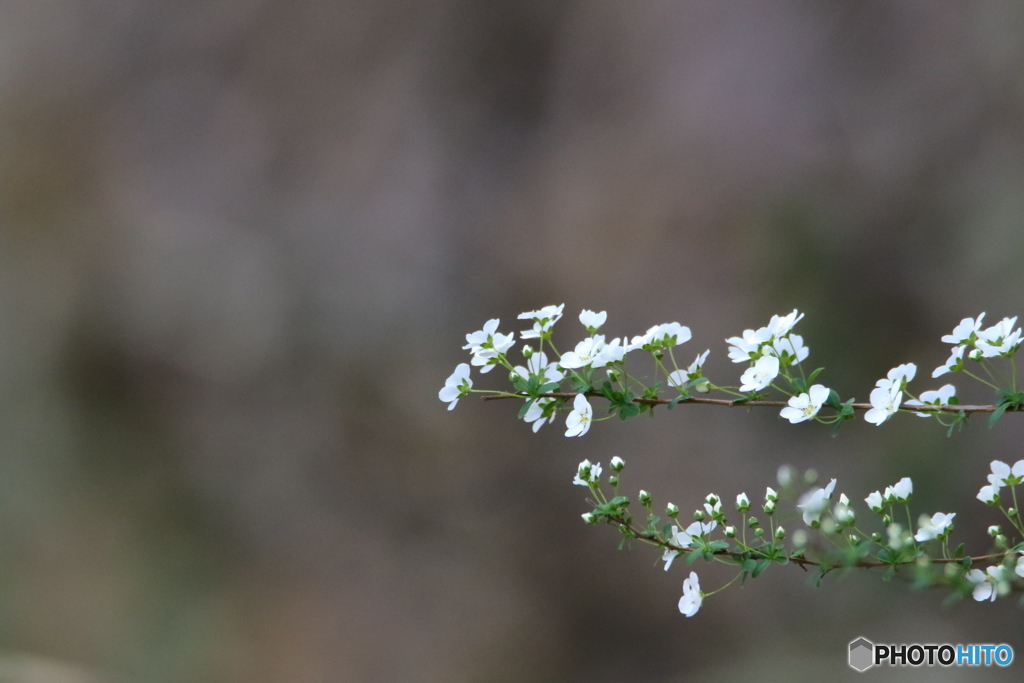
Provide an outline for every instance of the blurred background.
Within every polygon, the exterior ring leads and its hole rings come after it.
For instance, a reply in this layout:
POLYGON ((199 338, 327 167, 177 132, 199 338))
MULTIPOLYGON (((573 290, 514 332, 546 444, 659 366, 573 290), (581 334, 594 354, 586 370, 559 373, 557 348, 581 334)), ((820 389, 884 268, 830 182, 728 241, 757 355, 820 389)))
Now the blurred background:
MULTIPOLYGON (((613 530, 583 526, 584 492, 570 483, 580 459, 626 458, 625 490, 645 489, 689 514, 708 492, 759 497, 782 463, 814 468, 854 500, 911 475, 918 512, 956 511, 959 538, 976 555, 989 549, 984 527, 999 520, 974 498, 992 459, 1021 459, 1024 419, 1010 415, 989 431, 980 419, 949 439, 935 424, 907 417, 878 428, 857 420, 832 440, 828 428, 784 423, 775 413, 688 406, 650 420, 599 423, 582 439, 565 439, 560 423, 533 435, 510 404, 465 400, 450 414, 435 396, 456 364, 467 360, 463 336, 498 316, 505 331, 525 329, 517 313, 565 302, 557 339, 567 348, 580 337, 579 309, 608 310, 611 336, 638 334, 657 322, 680 321, 695 332, 681 359, 712 349, 706 372, 728 384, 739 375, 721 340, 796 308, 808 314, 799 327, 827 384, 861 400, 892 365, 918 363, 918 391, 939 386, 928 376, 949 354, 940 339, 965 315, 1024 315, 1024 4, 1011 0, 938 5, 924 0, 813 3, 397 0, 2 0, 0 21, 0 682, 508 682, 852 679, 845 648, 858 635, 877 642, 1007 642, 1024 654, 1021 613, 1013 600, 943 606, 943 591, 917 593, 869 574, 827 577, 820 589, 796 568, 775 568, 754 582, 710 598, 692 620, 677 612, 685 564, 667 573, 647 547, 618 552, 613 530)), ((1019 680, 1011 670, 886 672, 916 680, 1019 680)), ((713 590, 731 576, 701 564, 701 586, 713 590)), ((503 386, 494 373, 475 377, 479 388, 503 386)))

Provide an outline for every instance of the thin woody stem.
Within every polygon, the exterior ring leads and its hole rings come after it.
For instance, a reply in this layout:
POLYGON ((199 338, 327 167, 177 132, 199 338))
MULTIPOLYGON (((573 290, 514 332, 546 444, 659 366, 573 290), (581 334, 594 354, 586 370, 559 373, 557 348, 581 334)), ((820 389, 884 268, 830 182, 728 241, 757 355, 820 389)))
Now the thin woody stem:
MULTIPOLYGON (((617 517, 602 516, 609 524, 626 531, 628 536, 648 543, 667 550, 671 550, 684 554, 695 549, 690 547, 676 545, 664 540, 658 536, 641 530, 617 517)), ((806 571, 807 567, 821 567, 830 571, 846 568, 878 568, 894 566, 890 562, 860 560, 853 564, 834 564, 794 555, 779 555, 777 557, 799 566, 806 571)), ((716 556, 726 556, 734 559, 741 560, 751 551, 739 552, 727 549, 712 551, 716 556)), ((972 564, 989 561, 1000 560, 1005 556, 1005 552, 970 557, 972 564)), ((934 564, 962 564, 965 558, 931 558, 930 562, 934 564)), ((898 564, 913 565, 914 561, 898 564)))
MULTIPOLYGON (((747 401, 696 397, 678 399, 677 404, 702 404, 729 407, 765 407, 782 408, 788 406, 788 402, 771 400, 751 400, 747 401)), ((961 412, 966 414, 995 412, 997 405, 912 405, 904 402, 899 408, 903 410, 918 412, 941 412, 957 414, 961 412)), ((531 397, 522 393, 507 393, 481 397, 483 401, 513 399, 526 399, 531 397)), ((634 398, 633 402, 640 405, 668 405, 675 399, 645 398, 634 398)), ((540 398, 574 399, 578 394, 563 392, 538 394, 540 398)), ((850 405, 856 411, 867 411, 874 407, 869 403, 854 403, 850 405)), ((588 390, 584 395, 597 398, 605 398, 602 393, 588 390)), ((1007 409, 1006 412, 1024 412, 1024 407, 1013 409, 1007 409)))

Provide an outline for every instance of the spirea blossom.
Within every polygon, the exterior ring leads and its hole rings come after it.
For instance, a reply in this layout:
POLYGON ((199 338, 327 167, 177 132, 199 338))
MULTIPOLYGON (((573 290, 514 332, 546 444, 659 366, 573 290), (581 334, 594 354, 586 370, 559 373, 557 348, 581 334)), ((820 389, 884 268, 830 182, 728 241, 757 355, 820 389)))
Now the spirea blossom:
POLYGON ((553 422, 555 418, 555 408, 557 404, 557 399, 551 398, 540 398, 532 403, 523 417, 524 423, 533 423, 532 432, 537 433, 542 426, 547 423, 553 422))
POLYGON ((465 363, 461 363, 456 368, 452 375, 445 381, 445 385, 439 392, 439 399, 445 402, 449 402, 448 411, 453 410, 461 397, 469 393, 469 389, 473 386, 470 377, 470 366, 465 363))
POLYGON ((1014 486, 1024 481, 1024 460, 1019 460, 1012 467, 1006 463, 999 461, 993 461, 990 463, 991 473, 987 477, 990 484, 997 487, 1008 486, 1014 486))
POLYGON ((607 312, 603 311, 599 313, 586 309, 585 309, 580 313, 579 318, 580 322, 589 330, 595 330, 603 326, 607 319, 607 312))
POLYGON ((591 463, 587 458, 579 463, 576 475, 572 484, 585 486, 589 487, 590 485, 599 483, 602 470, 600 463, 591 463))
POLYGON ((756 363, 745 371, 741 378, 741 382, 740 391, 746 392, 759 391, 769 386, 772 381, 778 376, 779 370, 779 359, 773 356, 763 356, 755 362, 756 363))
POLYGON ((976 568, 969 571, 966 575, 967 580, 975 584, 972 595, 976 601, 995 600, 998 595, 1008 590, 1008 578, 1002 565, 990 566, 983 572, 976 568))
MULTIPOLYGON (((898 410, 903 396, 898 384, 887 387, 876 387, 869 396, 872 407, 865 414, 865 421, 879 426, 898 410)), ((887 380, 879 380, 884 383, 887 380)))
POLYGON ((952 344, 970 345, 975 341, 977 334, 981 327, 982 320, 986 314, 983 312, 976 319, 967 317, 961 320, 960 324, 956 326, 950 335, 944 335, 940 340, 952 344))
MULTIPOLYGON (((682 530, 673 524, 671 531, 670 543, 681 548, 690 548, 696 545, 696 539, 705 536, 717 527, 717 522, 713 520, 705 523, 696 521, 689 525, 686 530, 682 530)), ((662 559, 665 563, 664 571, 668 571, 675 558, 679 556, 679 552, 673 549, 666 549, 663 555, 662 559)))
POLYGON ((921 542, 944 537, 952 527, 952 521, 957 513, 945 513, 937 512, 929 518, 927 515, 922 514, 919 518, 918 522, 919 528, 917 533, 914 537, 916 541, 921 542))
POLYGON ((1017 349, 1021 342, 1021 329, 1011 330, 1017 321, 1017 317, 1012 318, 1006 318, 989 328, 978 332, 975 347, 980 350, 983 356, 987 358, 1003 355, 1008 355, 1017 349))
POLYGON ((577 394, 574 400, 573 409, 567 417, 565 437, 583 436, 589 429, 592 421, 593 409, 583 394, 577 394))
POLYGON ((700 590, 698 576, 695 572, 691 572, 689 578, 683 581, 683 595, 680 600, 678 606, 681 613, 688 617, 692 617, 697 613, 701 606, 703 597, 700 590))
POLYGON ((950 372, 955 372, 963 369, 963 358, 964 352, 967 347, 964 345, 960 345, 954 347, 950 356, 944 365, 940 366, 933 371, 932 377, 936 378, 950 372))
POLYGON ((987 504, 994 506, 1000 503, 999 487, 994 485, 987 485, 982 487, 976 497, 987 504))
POLYGON ((546 306, 538 310, 534 311, 525 312, 519 315, 518 319, 534 321, 534 326, 531 330, 523 331, 520 335, 522 339, 540 338, 545 333, 550 332, 551 328, 562 316, 564 304, 556 306, 552 305, 546 306))
POLYGON ((808 392, 791 397, 788 402, 788 406, 781 410, 780 416, 794 424, 808 420, 816 415, 827 400, 831 392, 829 388, 819 384, 811 385, 808 392))
MULTIPOLYGON (((913 405, 929 405, 942 406, 949 405, 951 401, 956 394, 956 389, 954 385, 950 384, 946 384, 939 389, 922 392, 920 396, 920 400, 908 400, 906 404, 913 405)), ((917 412, 915 414, 921 417, 933 417, 936 412, 917 412)))
POLYGON ((836 479, 832 479, 828 485, 823 489, 817 487, 803 494, 800 498, 797 504, 797 508, 801 510, 804 522, 808 526, 814 527, 819 524, 821 514, 828 506, 830 497, 836 485, 836 479))

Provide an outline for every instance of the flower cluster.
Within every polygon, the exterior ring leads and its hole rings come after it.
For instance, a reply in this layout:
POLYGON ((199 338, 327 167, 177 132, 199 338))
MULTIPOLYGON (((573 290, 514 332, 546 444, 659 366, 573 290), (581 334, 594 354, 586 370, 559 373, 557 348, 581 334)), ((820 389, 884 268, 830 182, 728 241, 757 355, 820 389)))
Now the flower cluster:
MULTIPOLYGON (((636 499, 643 510, 642 520, 635 522, 629 508, 633 501, 619 492, 624 461, 618 455, 610 461, 613 474, 603 481, 601 465, 585 460, 579 464, 573 484, 587 486, 594 509, 582 515, 587 524, 602 523, 616 527, 627 540, 638 540, 661 549, 665 572, 681 557, 689 565, 700 559, 733 566, 737 574, 717 590, 704 592, 696 571, 691 570, 684 583, 678 610, 687 617, 694 616, 707 598, 739 580, 757 577, 772 564, 796 564, 806 569, 817 568, 821 577, 838 568, 883 568, 886 579, 902 571, 913 570, 916 585, 949 586, 957 597, 970 594, 977 600, 991 600, 1014 589, 1015 575, 1024 578, 1024 542, 1012 547, 1000 527, 989 528, 998 549, 994 554, 976 557, 964 556, 962 545, 952 551, 949 542, 956 513, 919 514, 915 530, 910 511, 915 486, 909 476, 864 498, 868 508, 882 519, 880 532, 860 528, 852 501, 842 492, 833 503, 837 480, 832 478, 825 487, 813 486, 818 474, 809 469, 801 479, 807 487, 801 494, 792 468, 783 466, 776 477, 781 491, 767 486, 762 505, 763 518, 752 513, 750 497, 744 492, 735 496, 736 519, 726 510, 721 496, 710 492, 693 514, 694 521, 686 526, 678 521, 679 507, 669 502, 666 507, 667 524, 653 510, 653 497, 642 489, 636 499), (788 519, 805 525, 789 534, 783 524, 788 519), (795 500, 792 512, 784 512, 779 506, 782 500, 795 500), (975 562, 1001 560, 983 570, 971 567, 975 562), (808 533, 818 532, 825 543, 812 543, 808 533), (605 494, 605 485, 612 487, 611 496, 605 494)), ((1011 467, 1001 462, 992 462, 991 485, 1012 487, 1024 481, 1024 460, 1011 467)), ((1004 511, 1018 533, 1024 534, 1014 509, 1004 511)))
POLYGON ((471 352, 470 364, 460 364, 438 395, 452 410, 460 398, 475 392, 494 398, 523 399, 519 416, 536 431, 565 411, 565 436, 584 436, 594 422, 617 416, 626 420, 665 404, 669 409, 681 402, 780 406, 780 417, 794 424, 811 420, 838 427, 861 409, 867 422, 879 426, 901 411, 933 419, 950 429, 965 422, 971 412, 991 412, 990 425, 1006 411, 1024 411, 1024 391, 1020 390, 1015 355, 1021 344, 1021 329, 1013 329, 1017 318, 1005 318, 991 327, 982 329, 983 313, 976 318, 966 318, 941 340, 955 345, 950 359, 933 373, 933 377, 959 371, 995 389, 1000 400, 992 406, 960 406, 955 385, 949 384, 914 395, 908 386, 918 371, 914 362, 896 366, 874 385, 866 405, 840 399, 838 392, 815 381, 823 368, 807 373, 801 364, 809 358, 809 349, 794 328, 805 316, 798 311, 772 316, 767 325, 726 339, 728 358, 735 363, 747 363, 735 386, 713 384, 703 370, 711 349, 701 352, 685 369, 677 364, 675 349, 693 338, 690 328, 675 321, 653 326, 640 335, 609 338, 597 332, 608 322, 608 312, 585 309, 577 316, 587 335, 564 353, 559 353, 553 340, 554 326, 563 316, 564 304, 521 313, 517 318, 531 322, 531 328, 520 332, 520 339, 536 341, 538 348, 526 345, 520 349, 525 362, 514 366, 508 355, 515 342, 515 332, 500 333, 498 318, 487 321, 479 331, 466 335, 465 349, 471 352), (508 371, 513 391, 473 389, 469 366, 486 373, 500 365, 508 371), (629 357, 647 357, 653 364, 655 377, 649 380, 632 374, 635 361, 626 362, 629 357), (594 417, 593 398, 608 400, 608 415, 594 417), (993 361, 1003 357, 1011 365, 1004 381, 993 361), (766 400, 767 392, 783 393, 785 402, 766 400), (989 379, 973 373, 971 363, 978 364, 989 379), (700 397, 713 391, 726 395, 727 399, 700 397), (670 390, 668 397, 661 394, 663 385, 670 390))

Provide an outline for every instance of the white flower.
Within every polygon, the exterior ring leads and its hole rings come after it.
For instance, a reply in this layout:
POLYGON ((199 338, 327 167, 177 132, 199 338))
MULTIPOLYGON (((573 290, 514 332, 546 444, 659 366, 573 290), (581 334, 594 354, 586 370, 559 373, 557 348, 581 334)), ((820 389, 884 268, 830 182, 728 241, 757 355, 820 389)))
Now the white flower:
POLYGON ((757 391, 765 388, 778 376, 779 370, 779 359, 773 356, 763 356, 751 367, 744 372, 741 378, 741 382, 740 391, 746 392, 757 391))
POLYGON ((1019 346, 1021 341, 1021 329, 1010 331, 1017 320, 1017 316, 1013 318, 1005 318, 995 325, 977 333, 977 340, 974 346, 979 349, 984 357, 993 357, 1003 354, 1009 354, 1019 346))
POLYGON ((456 368, 453 374, 446 380, 445 385, 439 392, 439 399, 445 402, 449 402, 448 410, 453 410, 460 398, 468 394, 469 390, 472 386, 472 381, 470 378, 470 366, 465 363, 461 363, 456 368))
POLYGON ((913 485, 911 479, 908 477, 904 477, 889 489, 893 497, 898 501, 903 503, 907 502, 913 491, 913 485))
POLYGON ((533 402, 523 417, 524 422, 529 423, 533 423, 532 431, 536 434, 544 424, 553 422, 555 418, 554 411, 548 411, 547 408, 553 404, 557 403, 557 399, 551 398, 540 398, 533 402))
POLYGON ((471 350, 473 357, 470 363, 476 367, 482 367, 481 372, 485 373, 490 371, 497 363, 497 357, 509 350, 514 343, 514 333, 506 335, 496 331, 499 323, 499 318, 487 321, 480 331, 474 332, 466 336, 467 344, 462 348, 471 350))
POLYGON ((809 391, 790 398, 787 407, 781 410, 780 416, 795 424, 812 418, 817 414, 831 393, 830 389, 820 384, 815 384, 810 387, 809 391))
POLYGON ((836 479, 832 479, 828 485, 823 489, 817 487, 803 494, 798 501, 797 506, 803 513, 803 520, 807 526, 814 526, 819 523, 821 514, 828 506, 828 502, 836 484, 836 479))
POLYGON ((999 487, 994 485, 982 486, 976 497, 983 502, 990 505, 998 505, 1000 501, 999 491, 999 487))
MULTIPOLYGON (((713 520, 705 523, 694 522, 684 531, 673 525, 670 541, 673 545, 682 548, 694 547, 696 538, 704 536, 714 530, 717 526, 717 522, 713 520)), ((662 560, 666 562, 664 569, 667 572, 675 558, 679 556, 679 552, 673 549, 667 549, 663 554, 662 560)))
POLYGON ((961 345, 953 347, 950 357, 945 364, 935 369, 932 374, 933 379, 950 372, 957 371, 962 368, 962 360, 966 346, 961 345))
POLYGON ((585 309, 580 313, 579 318, 580 322, 589 330, 595 330, 601 327, 607 320, 607 312, 603 311, 599 313, 586 309, 585 309))
POLYGON ((1014 570, 1017 575, 1024 578, 1024 551, 1020 551, 1022 556, 1018 558, 1016 565, 1014 570))
POLYGON ((914 538, 919 542, 923 542, 945 536, 952 527, 952 521, 957 513, 945 513, 937 512, 930 518, 923 513, 919 518, 919 528, 917 533, 914 538))
POLYGON ((888 389, 895 388, 902 390, 904 385, 904 379, 907 384, 913 379, 916 374, 916 365, 912 363, 903 364, 891 369, 888 373, 886 378, 876 382, 876 387, 888 389))
POLYGON ((1019 483, 1021 479, 1024 479, 1024 460, 1016 462, 1012 467, 1005 463, 1000 461, 993 461, 990 463, 991 473, 988 477, 989 483, 996 487, 1009 486, 1013 486, 1019 483))
POLYGON ((961 320, 960 324, 956 326, 950 335, 944 335, 940 340, 952 344, 971 344, 975 339, 976 335, 980 329, 985 313, 983 312, 976 319, 967 317, 961 320))
POLYGON ((538 376, 543 378, 547 382, 560 382, 564 377, 564 373, 558 369, 558 363, 550 362, 549 364, 547 355, 543 352, 536 352, 527 359, 526 367, 516 365, 515 370, 520 376, 525 378, 529 376, 538 376))
POLYGON ((703 365, 711 351, 709 349, 704 352, 697 355, 696 359, 689 365, 686 371, 690 376, 695 377, 701 374, 703 365))
POLYGON ((566 422, 567 431, 564 435, 568 437, 581 436, 589 430, 592 420, 593 410, 586 398, 583 394, 578 394, 574 400, 574 407, 567 417, 566 422))
MULTIPOLYGON (((873 407, 865 413, 865 420, 879 426, 898 410, 902 400, 902 391, 898 390, 900 386, 896 385, 890 388, 878 387, 873 390, 870 395, 870 401, 873 407)), ((880 383, 887 380, 879 380, 880 383)))
POLYGON ((602 470, 600 463, 591 464, 589 460, 585 459, 579 463, 576 476, 572 483, 576 485, 588 486, 599 483, 600 477, 602 470))
POLYGON ((486 322, 481 330, 466 335, 467 344, 462 347, 464 349, 474 349, 479 347, 488 342, 491 336, 495 333, 500 322, 500 319, 491 319, 486 322))
POLYGON ((797 322, 803 319, 804 314, 799 314, 795 308, 790 314, 781 317, 777 315, 773 315, 767 327, 773 339, 780 339, 788 335, 797 322))
POLYGON ((655 342, 660 341, 665 348, 676 346, 689 341, 692 337, 690 329, 675 322, 660 325, 654 337, 655 342))
POLYGON ((593 337, 585 339, 578 343, 573 351, 563 354, 558 362, 561 367, 568 369, 578 369, 590 365, 598 360, 605 345, 603 335, 596 335, 593 337))
POLYGON ((703 596, 700 590, 698 575, 691 571, 689 578, 683 581, 683 595, 679 602, 679 609, 681 613, 688 617, 694 616, 701 607, 703 596))
POLYGON ((967 580, 975 584, 972 595, 976 601, 995 600, 998 594, 1004 591, 1009 577, 1006 577, 1002 565, 988 566, 984 574, 980 569, 972 569, 966 575, 967 580))
POLYGON ((767 343, 771 338, 771 332, 766 328, 762 328, 756 331, 747 329, 743 332, 742 337, 733 337, 725 340, 729 345, 728 356, 734 362, 738 363, 757 359, 760 355, 761 345, 767 343))
POLYGON ((851 507, 849 499, 841 493, 839 501, 833 509, 833 515, 835 519, 840 525, 849 526, 855 523, 856 519, 855 513, 851 507))
POLYGON ((564 304, 558 306, 550 305, 536 311, 525 312, 519 315, 517 319, 534 320, 534 327, 530 330, 521 333, 521 339, 540 338, 542 333, 549 332, 554 324, 562 317, 562 312, 564 308, 564 304))
POLYGON ((882 511, 884 502, 881 492, 875 491, 865 498, 865 501, 871 510, 876 513, 882 511))
MULTIPOLYGON (((951 399, 955 396, 956 392, 955 386, 951 384, 947 384, 936 390, 922 392, 920 396, 920 400, 908 400, 907 405, 931 405, 942 406, 949 405, 951 399)), ((935 415, 935 412, 928 413, 922 412, 917 412, 916 415, 923 417, 931 417, 935 415)))
POLYGON ((809 353, 809 348, 803 345, 803 339, 800 335, 792 334, 788 338, 776 340, 768 347, 768 351, 780 357, 785 353, 790 360, 789 365, 795 365, 808 357, 809 353))

